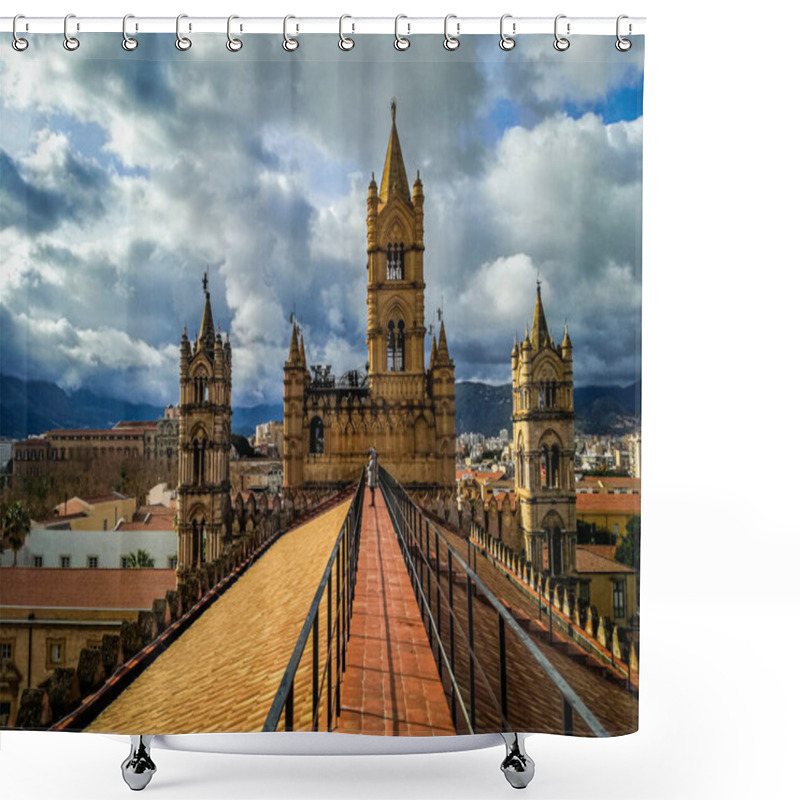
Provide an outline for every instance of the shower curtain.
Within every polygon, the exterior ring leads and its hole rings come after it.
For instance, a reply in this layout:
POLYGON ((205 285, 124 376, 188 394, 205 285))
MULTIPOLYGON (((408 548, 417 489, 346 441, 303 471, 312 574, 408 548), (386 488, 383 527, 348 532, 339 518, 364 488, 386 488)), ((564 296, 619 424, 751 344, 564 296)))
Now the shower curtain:
POLYGON ((603 736, 632 733, 638 726, 641 437, 641 229, 643 36, 621 51, 614 36, 575 36, 566 50, 544 35, 520 36, 509 50, 494 36, 468 36, 451 50, 437 36, 416 36, 404 50, 385 35, 356 35, 342 48, 331 35, 248 36, 228 49, 220 36, 143 35, 133 49, 121 48, 118 34, 85 34, 71 51, 61 35, 33 35, 26 50, 0 48, 0 333, 3 551, 0 578, 0 724, 7 727, 135 734, 314 730, 398 736, 455 735, 509 730, 603 736))

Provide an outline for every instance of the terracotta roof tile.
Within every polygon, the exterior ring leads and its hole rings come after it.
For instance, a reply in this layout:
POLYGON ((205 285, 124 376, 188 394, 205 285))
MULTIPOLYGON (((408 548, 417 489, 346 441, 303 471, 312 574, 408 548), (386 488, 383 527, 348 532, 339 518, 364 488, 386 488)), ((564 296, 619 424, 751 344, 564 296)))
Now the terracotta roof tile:
POLYGON ((13 606, 55 608, 93 608, 150 609, 155 598, 164 597, 167 590, 176 588, 176 574, 174 570, 164 569, 148 569, 28 568, 18 567, 3 567, 0 579, 0 605, 13 606))
POLYGON ((632 568, 591 552, 587 551, 584 547, 580 546, 576 548, 577 573, 635 573, 632 568))
POLYGON ((591 494, 577 493, 576 498, 576 510, 577 514, 587 513, 641 514, 641 495, 637 494, 591 494))

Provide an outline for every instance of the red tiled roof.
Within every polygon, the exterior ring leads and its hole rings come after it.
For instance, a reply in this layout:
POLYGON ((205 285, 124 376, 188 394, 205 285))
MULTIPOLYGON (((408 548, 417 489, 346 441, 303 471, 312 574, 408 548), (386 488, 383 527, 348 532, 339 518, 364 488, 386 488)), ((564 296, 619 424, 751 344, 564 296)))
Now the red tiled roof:
POLYGON ((484 480, 497 480, 501 478, 506 474, 502 471, 486 471, 464 470, 456 471, 456 480, 459 481, 464 477, 473 478, 479 481, 484 480))
POLYGON ((576 510, 577 514, 587 513, 641 514, 641 495, 637 494, 591 494, 577 493, 576 498, 576 510))
POLYGON ((129 499, 129 496, 120 494, 113 493, 89 498, 75 498, 91 505, 108 502, 112 502, 129 499))
POLYGON ((7 606, 58 608, 92 608, 151 609, 153 599, 164 597, 167 590, 176 588, 176 572, 169 569, 108 569, 3 567, 0 582, 0 605, 7 606))
POLYGON ((600 476, 595 475, 591 476, 583 476, 581 480, 576 482, 576 488, 580 489, 581 487, 590 485, 595 486, 602 483, 604 487, 612 489, 616 488, 632 490, 640 490, 641 486, 641 479, 639 478, 620 476, 600 476))
POLYGON ((610 559, 586 550, 583 546, 576 547, 577 573, 635 573, 632 568, 614 561, 610 559))
POLYGON ((55 436, 79 436, 108 435, 114 437, 130 437, 131 433, 136 432, 129 429, 123 429, 119 430, 111 429, 55 429, 49 431, 44 435, 48 437, 55 436))
POLYGON ((119 422, 114 426, 114 430, 131 429, 157 429, 157 421, 152 421, 148 420, 146 421, 123 421, 119 422))
POLYGON ((595 545, 588 544, 579 546, 588 552, 604 557, 613 561, 616 550, 616 545, 595 545))

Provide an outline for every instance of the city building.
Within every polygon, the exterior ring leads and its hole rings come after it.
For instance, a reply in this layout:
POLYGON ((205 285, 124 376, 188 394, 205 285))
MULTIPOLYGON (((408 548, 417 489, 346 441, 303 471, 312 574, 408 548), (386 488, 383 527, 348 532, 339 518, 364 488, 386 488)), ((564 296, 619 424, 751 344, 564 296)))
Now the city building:
POLYGON ((112 531, 122 522, 132 520, 136 509, 136 499, 117 492, 105 495, 87 498, 73 497, 69 499, 65 498, 64 502, 53 508, 54 518, 42 523, 42 527, 52 529, 94 531, 112 531))
POLYGON ((548 553, 550 574, 560 576, 574 574, 576 566, 576 532, 574 462, 574 417, 572 347, 566 326, 560 347, 556 345, 548 330, 541 297, 541 288, 538 284, 532 329, 525 337, 521 345, 515 341, 511 356, 513 399, 513 440, 515 451, 515 490, 525 542, 525 555, 535 571, 543 571, 545 546, 548 553))
POLYGON ((596 529, 604 529, 619 536, 624 536, 628 522, 634 517, 641 515, 641 495, 637 493, 579 493, 576 498, 576 514, 578 519, 592 526, 596 529))
POLYGON ((448 351, 444 322, 440 325, 438 342, 433 336, 427 369, 425 347, 423 189, 419 174, 410 192, 395 119, 396 109, 393 102, 391 131, 380 188, 372 177, 367 196, 367 374, 354 370, 337 380, 326 367, 307 365, 302 335, 293 324, 289 356, 284 369, 284 485, 290 487, 344 483, 356 479, 366 463, 368 450, 375 447, 382 465, 407 487, 430 489, 455 488, 455 418, 454 366, 448 351))

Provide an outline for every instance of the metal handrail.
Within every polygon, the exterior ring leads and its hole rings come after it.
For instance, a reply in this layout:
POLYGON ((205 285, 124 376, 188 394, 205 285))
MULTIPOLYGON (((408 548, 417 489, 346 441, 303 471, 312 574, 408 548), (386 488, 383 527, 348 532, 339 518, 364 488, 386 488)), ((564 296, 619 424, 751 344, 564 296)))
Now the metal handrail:
POLYGON ((320 702, 324 688, 327 688, 327 729, 332 731, 334 718, 341 712, 340 687, 346 664, 346 653, 353 607, 360 540, 361 520, 365 480, 363 471, 354 495, 302 628, 262 728, 264 732, 277 731, 280 718, 284 715, 284 730, 294 730, 294 704, 296 674, 307 645, 309 636, 312 636, 313 660, 311 694, 313 714, 312 719, 313 730, 318 730, 320 702), (327 654, 321 677, 319 673, 319 608, 327 589, 327 654), (332 707, 332 681, 333 645, 336 642, 336 714, 332 707), (336 619, 332 626, 332 597, 331 578, 335 569, 337 578, 336 605, 336 619))
MULTIPOLYGON (((466 573, 470 636, 472 638, 472 616, 471 612, 472 584, 479 590, 498 615, 499 636, 501 647, 501 695, 500 706, 505 718, 505 629, 509 628, 542 668, 548 678, 558 689, 563 699, 564 731, 569 734, 573 733, 572 710, 576 712, 595 736, 606 738, 609 734, 572 688, 540 649, 471 568, 452 547, 433 522, 429 520, 404 489, 385 469, 380 468, 381 485, 389 500, 387 507, 398 506, 402 503, 413 509, 417 519, 425 519, 428 527, 433 529, 437 542, 445 546, 449 563, 453 559, 466 573)), ((475 657, 470 640, 470 717, 474 728, 474 663, 475 657)), ((399 534, 396 508, 392 519, 399 534)), ((431 626, 435 627, 426 601, 431 626)), ((424 596, 422 581, 418 582, 424 596)))

